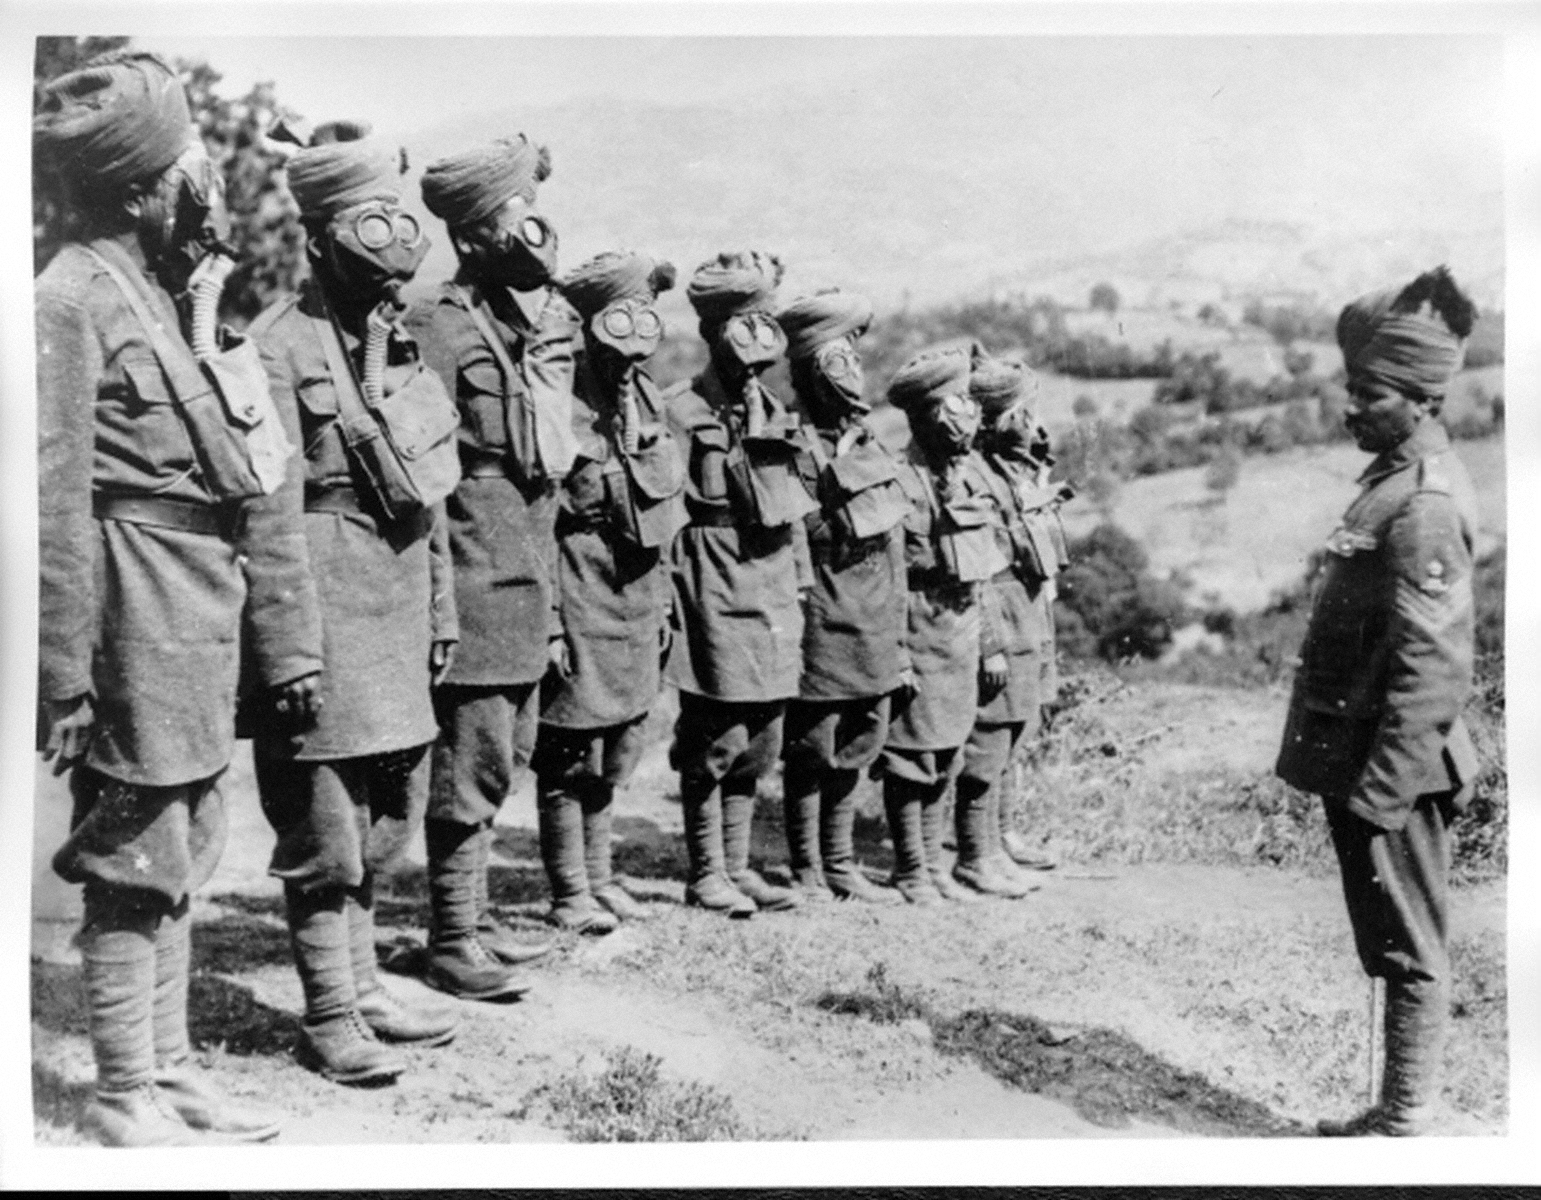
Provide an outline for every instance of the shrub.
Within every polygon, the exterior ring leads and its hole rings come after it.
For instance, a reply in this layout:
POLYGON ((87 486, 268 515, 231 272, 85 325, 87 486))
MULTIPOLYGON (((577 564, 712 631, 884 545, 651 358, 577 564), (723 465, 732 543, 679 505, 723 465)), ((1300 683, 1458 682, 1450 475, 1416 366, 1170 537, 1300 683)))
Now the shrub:
POLYGON ((662 1059, 627 1046, 615 1052, 599 1075, 567 1074, 536 1088, 524 1098, 523 1111, 537 1105, 544 1106, 576 1142, 630 1142, 743 1140, 750 1135, 737 1115, 730 1097, 711 1086, 696 1082, 678 1083, 661 1079, 662 1059))
POLYGON ((1092 287, 1089 298, 1089 306, 1094 310, 1099 310, 1115 314, 1120 305, 1120 295, 1111 283, 1102 282, 1092 287))
POLYGON ((1060 602, 1076 620, 1056 618, 1057 630, 1064 624, 1062 646, 1067 655, 1085 655, 1089 648, 1112 662, 1133 657, 1156 657, 1170 644, 1173 631, 1182 623, 1186 610, 1180 586, 1149 575, 1147 554, 1133 538, 1111 523, 1104 523, 1070 545, 1071 566, 1059 577, 1060 602))

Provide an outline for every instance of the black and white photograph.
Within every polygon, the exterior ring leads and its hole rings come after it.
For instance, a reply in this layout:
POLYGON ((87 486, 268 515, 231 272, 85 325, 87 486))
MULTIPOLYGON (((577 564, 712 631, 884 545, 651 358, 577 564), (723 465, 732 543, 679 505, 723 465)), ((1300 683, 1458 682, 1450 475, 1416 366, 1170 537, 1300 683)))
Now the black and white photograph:
MULTIPOLYGON (((1024 5, 925 31, 902 16, 823 23, 803 5, 661 19, 587 6, 402 23, 352 4, 314 22, 231 4, 232 21, 169 7, 7 32, 9 70, 30 65, 30 110, 10 112, 13 272, 6 294, 8 852, 14 854, 14 1032, 3 1068, 14 1179, 68 1169, 82 1178, 317 1183, 491 1183, 576 1181, 609 1143, 650 1143, 701 1182, 755 1185, 841 1158, 830 1178, 1038 1183, 1097 1177, 1174 1181, 1213 1152, 1245 1178, 1512 1180, 1534 1120, 1536 918, 1511 884, 1508 686, 1533 721, 1538 607, 1507 582, 1509 513, 1537 480, 1535 268, 1538 136, 1513 118, 1527 76, 1525 8, 1462 23, 1448 4, 1421 19, 1259 25, 1079 6, 1083 24, 1034 25, 1024 5)), ((1519 737, 1515 825, 1534 821, 1536 753, 1519 737)))

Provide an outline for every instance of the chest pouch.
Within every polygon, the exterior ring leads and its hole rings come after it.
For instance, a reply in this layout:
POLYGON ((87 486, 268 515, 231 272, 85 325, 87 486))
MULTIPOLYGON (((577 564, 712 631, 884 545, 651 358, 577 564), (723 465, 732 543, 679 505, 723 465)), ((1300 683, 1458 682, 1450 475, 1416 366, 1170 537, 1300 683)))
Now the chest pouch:
POLYGON ((240 500, 273 493, 283 483, 287 461, 296 452, 284 433, 254 343, 225 331, 222 348, 199 360, 189 349, 173 341, 143 295, 115 265, 93 251, 88 251, 108 274, 125 299, 145 333, 165 375, 205 484, 215 501, 240 500))
POLYGON ((961 582, 978 582, 990 579, 1010 565, 996 542, 991 522, 989 502, 981 497, 967 496, 942 503, 941 518, 938 523, 937 542, 938 557, 948 574, 961 582))
POLYGON ((787 527, 820 507, 803 484, 796 468, 796 456, 799 448, 798 429, 794 418, 784 415, 766 423, 760 434, 742 437, 728 453, 725 463, 729 491, 751 524, 768 529, 787 527))
POLYGON ((606 472, 606 482, 617 527, 625 538, 646 549, 668 546, 684 522, 682 495, 685 484, 685 467, 677 445, 667 427, 660 423, 644 423, 639 426, 636 453, 617 452, 617 468, 606 472))
POLYGON ((462 476, 456 440, 460 415, 437 377, 416 362, 411 378, 372 406, 368 404, 334 325, 330 321, 316 322, 338 399, 343 435, 352 461, 364 477, 386 517, 394 523, 434 505, 452 492, 462 476))
POLYGON ((836 502, 833 518, 838 530, 857 540, 880 537, 900 525, 909 513, 910 504, 898 481, 896 464, 874 439, 856 444, 848 453, 830 460, 827 474, 836 502))

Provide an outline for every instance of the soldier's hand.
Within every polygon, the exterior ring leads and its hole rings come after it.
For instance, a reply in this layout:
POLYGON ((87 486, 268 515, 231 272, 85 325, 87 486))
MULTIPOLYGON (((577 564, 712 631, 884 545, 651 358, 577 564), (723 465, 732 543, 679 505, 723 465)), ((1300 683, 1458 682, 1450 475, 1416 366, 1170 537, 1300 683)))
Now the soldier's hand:
POLYGON ((1007 681, 1007 660, 1004 653, 998 652, 985 658, 981 665, 980 677, 987 690, 995 692, 1003 688, 1007 681))
POLYGON ((442 683, 451 668, 455 654, 456 642, 448 640, 433 641, 430 652, 430 676, 431 686, 437 687, 442 683))
POLYGON ((83 758, 87 750, 94 721, 94 710, 89 693, 62 701, 42 701, 39 724, 43 733, 42 757, 44 761, 53 761, 52 775, 59 776, 83 758))
POLYGON ((571 675, 571 654, 564 634, 550 639, 548 646, 548 666, 564 679, 571 675))
POLYGON ((305 729, 312 726, 324 704, 320 691, 321 672, 317 671, 280 686, 274 703, 276 711, 288 720, 294 729, 305 729))

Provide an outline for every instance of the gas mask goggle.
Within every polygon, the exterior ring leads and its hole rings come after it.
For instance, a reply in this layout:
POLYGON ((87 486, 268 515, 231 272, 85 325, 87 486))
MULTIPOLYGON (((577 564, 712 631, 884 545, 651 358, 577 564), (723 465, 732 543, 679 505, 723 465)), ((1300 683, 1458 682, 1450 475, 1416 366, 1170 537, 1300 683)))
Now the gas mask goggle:
POLYGON ((473 257, 479 254, 489 275, 498 282, 519 291, 532 291, 549 283, 556 276, 558 241, 556 231, 546 219, 534 210, 530 201, 523 196, 516 195, 479 229, 463 239, 473 257))
POLYGON ((229 243, 231 224, 224 197, 224 182, 221 172, 209 157, 202 141, 195 138, 160 176, 145 200, 140 221, 152 244, 147 248, 160 273, 174 277, 178 291, 200 261, 215 252, 234 259, 236 251, 229 243))
POLYGON ((719 340, 740 364, 753 373, 761 372, 775 362, 784 352, 787 342, 786 336, 772 316, 764 311, 753 310, 733 315, 723 325, 719 334, 719 340))
POLYGON ((984 423, 984 427, 981 437, 993 449, 1003 453, 1024 457, 1028 455, 1038 429, 1036 414, 1029 397, 1021 397, 1005 407, 984 423))
POLYGON ((634 297, 613 302, 594 315, 589 322, 589 331, 595 340, 631 361, 641 361, 651 356, 657 349, 664 333, 664 322, 650 302, 644 298, 634 297))
POLYGON ((971 446, 981 424, 981 411, 978 402, 965 395, 949 394, 928 403, 922 411, 921 428, 916 431, 923 441, 951 455, 963 455, 971 446))
POLYGON ((417 219, 403 209, 395 198, 379 198, 353 205, 335 214, 325 226, 326 241, 341 255, 358 266, 367 277, 377 284, 393 281, 405 282, 411 279, 427 254, 430 242, 417 219))
POLYGON ((813 362, 819 385, 825 392, 827 397, 850 409, 863 413, 870 412, 870 406, 864 399, 864 374, 861 359, 851 339, 839 338, 818 347, 813 356, 813 362))

